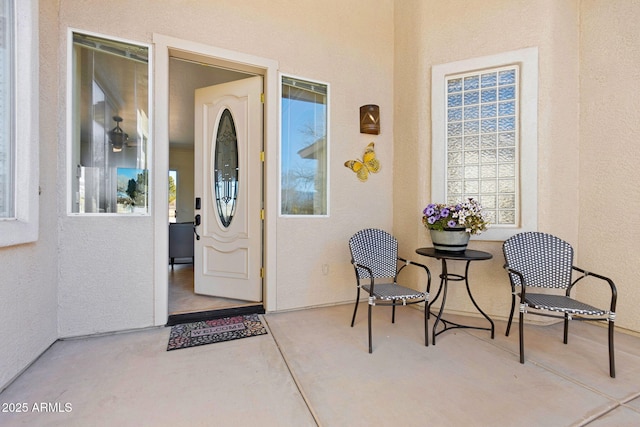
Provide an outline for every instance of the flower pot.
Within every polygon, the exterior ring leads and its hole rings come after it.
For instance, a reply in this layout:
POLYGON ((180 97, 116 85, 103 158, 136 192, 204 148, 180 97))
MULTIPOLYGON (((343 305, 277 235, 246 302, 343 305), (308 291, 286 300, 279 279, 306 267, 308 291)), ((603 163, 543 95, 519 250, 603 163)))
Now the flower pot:
POLYGON ((466 232, 464 228, 452 228, 454 229, 435 230, 429 229, 434 248, 437 251, 455 253, 461 253, 466 250, 470 237, 470 233, 466 232))

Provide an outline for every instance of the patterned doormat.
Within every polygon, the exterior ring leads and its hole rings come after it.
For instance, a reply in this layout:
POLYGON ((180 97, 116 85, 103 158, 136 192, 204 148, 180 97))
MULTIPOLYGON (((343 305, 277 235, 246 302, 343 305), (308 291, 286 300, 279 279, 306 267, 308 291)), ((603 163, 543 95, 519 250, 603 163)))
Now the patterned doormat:
POLYGON ((266 334, 268 333, 257 314, 249 314, 223 318, 176 325, 171 328, 167 351, 226 341, 266 334))

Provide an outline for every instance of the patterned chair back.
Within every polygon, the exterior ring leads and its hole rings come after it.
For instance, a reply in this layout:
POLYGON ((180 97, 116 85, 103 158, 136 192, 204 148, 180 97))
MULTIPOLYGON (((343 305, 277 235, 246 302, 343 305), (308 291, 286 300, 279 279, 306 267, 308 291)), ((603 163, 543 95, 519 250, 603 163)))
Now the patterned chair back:
MULTIPOLYGON (((571 277, 573 261, 573 249, 569 243, 549 234, 538 232, 525 232, 516 235, 506 240, 503 245, 503 251, 507 266, 522 273, 527 286, 566 289, 571 283, 571 277)), ((515 286, 521 285, 519 276, 509 273, 510 279, 515 286)))
MULTIPOLYGON (((349 243, 352 259, 356 263, 368 266, 371 270, 374 278, 396 277, 397 265, 398 242, 392 235, 382 230, 376 229, 363 229, 355 234, 350 238, 349 243)), ((357 274, 360 279, 371 277, 366 269, 356 267, 357 274)))

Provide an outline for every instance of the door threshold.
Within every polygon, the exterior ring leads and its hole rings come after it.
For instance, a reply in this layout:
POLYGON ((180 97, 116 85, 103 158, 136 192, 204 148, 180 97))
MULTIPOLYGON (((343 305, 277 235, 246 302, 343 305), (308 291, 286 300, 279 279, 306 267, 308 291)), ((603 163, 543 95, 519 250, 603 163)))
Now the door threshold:
POLYGON ((264 314, 265 310, 263 304, 253 304, 244 306, 197 312, 179 314, 169 315, 166 326, 172 326, 180 324, 209 320, 242 315, 253 314, 264 314))

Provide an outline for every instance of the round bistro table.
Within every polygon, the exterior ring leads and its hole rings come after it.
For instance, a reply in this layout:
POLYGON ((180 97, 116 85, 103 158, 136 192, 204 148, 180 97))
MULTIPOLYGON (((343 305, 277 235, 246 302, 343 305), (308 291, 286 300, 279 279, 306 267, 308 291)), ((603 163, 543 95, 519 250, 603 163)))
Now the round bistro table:
POLYGON ((485 330, 491 331, 491 338, 494 339, 495 328, 494 323, 490 317, 479 307, 472 295, 469 285, 469 267, 472 261, 479 261, 492 259, 493 255, 487 252, 475 250, 466 250, 463 252, 449 252, 439 251, 432 247, 416 249, 416 254, 441 260, 442 266, 442 272, 439 276, 441 280, 436 296, 428 305, 425 309, 430 311, 433 304, 442 294, 442 300, 433 328, 432 337, 432 341, 435 346, 436 340, 436 336, 448 330, 458 328, 463 328, 485 330), (475 307, 483 317, 489 321, 491 328, 465 325, 447 320, 442 318, 445 306, 448 286, 448 281, 464 281, 468 295, 475 307), (447 269, 447 260, 452 261, 466 261, 465 271, 464 275, 449 273, 447 269), (444 327, 441 331, 436 332, 438 325, 441 321, 444 327))

